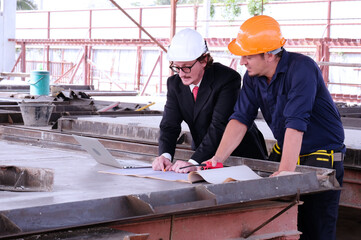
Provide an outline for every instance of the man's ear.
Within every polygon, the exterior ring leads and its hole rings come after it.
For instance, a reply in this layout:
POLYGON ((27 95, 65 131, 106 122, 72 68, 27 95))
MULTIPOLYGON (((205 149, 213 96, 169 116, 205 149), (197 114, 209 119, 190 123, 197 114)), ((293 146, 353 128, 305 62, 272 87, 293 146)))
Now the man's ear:
POLYGON ((201 59, 199 60, 202 64, 203 62, 207 63, 208 62, 209 54, 205 53, 201 55, 198 59, 201 59))
POLYGON ((207 66, 208 56, 207 56, 204 58, 200 61, 199 61, 203 68, 205 68, 206 64, 207 66))
POLYGON ((271 62, 275 60, 276 56, 276 55, 269 53, 264 53, 265 60, 268 62, 271 62))

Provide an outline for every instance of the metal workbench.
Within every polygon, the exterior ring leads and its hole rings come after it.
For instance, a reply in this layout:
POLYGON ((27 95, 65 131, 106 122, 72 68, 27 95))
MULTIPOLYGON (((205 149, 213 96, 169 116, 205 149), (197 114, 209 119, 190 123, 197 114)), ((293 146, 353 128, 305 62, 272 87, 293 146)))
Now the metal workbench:
MULTIPOLYGON (((265 209, 272 210, 269 214, 274 214, 288 206, 288 202, 293 202, 298 191, 302 194, 315 192, 327 189, 319 185, 320 181, 316 177, 315 171, 305 171, 300 174, 275 178, 265 178, 257 180, 219 184, 208 184, 204 183, 192 184, 99 173, 98 171, 112 168, 107 166, 98 164, 85 152, 47 148, 3 141, 0 141, 0 165, 14 165, 28 167, 50 168, 54 170, 54 181, 53 192, 22 192, 0 191, 0 237, 45 233, 49 231, 61 230, 91 225, 110 224, 121 229, 130 230, 128 225, 126 229, 122 224, 137 223, 162 218, 188 214, 200 213, 210 215, 217 211, 220 216, 227 216, 230 212, 239 211, 243 208, 243 214, 252 212, 261 216, 265 209), (291 200, 285 201, 284 197, 291 197, 291 200)), ((266 165, 256 160, 235 158, 231 163, 235 165, 242 164, 249 165, 258 172, 266 168, 271 171, 278 166, 266 165)), ((285 222, 294 221, 297 214, 297 204, 289 214, 283 216, 285 222)), ((293 223, 289 229, 276 230, 277 233, 284 231, 294 235, 298 234, 293 223)), ((261 234, 275 234, 274 230, 266 229, 261 234)), ((255 228, 258 223, 253 222, 249 228, 255 228)))
MULTIPOLYGON (((297 193, 304 194, 312 193, 336 187, 333 171, 305 167, 298 167, 297 171, 302 174, 272 178, 265 177, 270 173, 277 170, 279 164, 249 159, 231 158, 226 161, 228 166, 246 164, 266 178, 257 180, 219 184, 169 182, 160 180, 106 174, 97 172, 111 168, 97 163, 86 153, 81 148, 71 135, 74 134, 95 137, 115 156, 125 159, 135 159, 150 162, 158 153, 157 141, 161 116, 144 115, 140 116, 123 115, 85 116, 77 115, 59 118, 57 126, 31 127, 15 124, 3 125, 0 129, 0 165, 11 165, 54 169, 54 184, 52 192, 20 192, 0 191, 0 238, 5 237, 30 239, 34 236, 63 239, 57 236, 69 236, 70 231, 80 239, 96 229, 95 239, 101 239, 98 234, 111 235, 116 239, 133 234, 140 239, 201 239, 199 234, 207 239, 241 239, 251 233, 250 239, 265 239, 282 236, 293 240, 300 234, 297 230, 297 193), (271 218, 283 211, 286 211, 257 232, 251 232, 271 218), (216 227, 223 224, 229 226, 228 233, 216 227), (199 226, 212 226, 211 229, 197 228, 199 226), (317 178, 315 172, 319 176, 324 175, 323 179, 317 178)), ((358 173, 359 133, 358 129, 346 129, 346 145, 353 148, 352 164, 358 173)), ((176 159, 187 160, 191 156, 189 130, 183 125, 183 138, 177 146, 176 159)), ((270 131, 262 120, 257 120, 257 124, 265 136, 268 149, 273 146, 274 140, 270 131)), ((345 201, 352 199, 346 196, 345 201)), ((350 204, 358 205, 357 201, 350 204)))

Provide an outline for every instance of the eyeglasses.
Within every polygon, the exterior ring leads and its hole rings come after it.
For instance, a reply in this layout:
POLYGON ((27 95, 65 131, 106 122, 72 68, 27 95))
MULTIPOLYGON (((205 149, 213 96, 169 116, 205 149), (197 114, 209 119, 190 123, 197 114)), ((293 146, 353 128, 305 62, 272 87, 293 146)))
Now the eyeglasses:
POLYGON ((190 73, 192 68, 198 61, 197 59, 192 65, 188 67, 189 66, 182 67, 178 67, 170 65, 169 67, 173 72, 178 73, 179 73, 181 69, 184 73, 190 73))

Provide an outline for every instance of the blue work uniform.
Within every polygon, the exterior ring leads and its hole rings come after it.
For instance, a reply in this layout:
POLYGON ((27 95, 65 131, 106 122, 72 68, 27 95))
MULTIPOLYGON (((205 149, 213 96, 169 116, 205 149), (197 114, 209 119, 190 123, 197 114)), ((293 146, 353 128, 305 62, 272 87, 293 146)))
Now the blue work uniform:
MULTIPOLYGON (((235 119, 249 127, 255 119, 260 108, 264 118, 271 130, 280 148, 282 150, 286 128, 295 129, 304 132, 300 155, 308 154, 321 150, 331 150, 345 154, 346 149, 344 143, 344 131, 338 110, 325 84, 320 70, 316 63, 309 57, 298 53, 292 53, 284 51, 269 85, 265 76, 248 76, 248 70, 245 74, 242 89, 230 119, 235 119)), ((335 233, 340 191, 330 191, 322 193, 306 196, 305 203, 299 207, 299 230, 303 232, 300 239, 335 239, 335 233)), ((336 177, 341 185, 343 177, 343 161, 333 163, 333 167, 336 171, 336 177)))

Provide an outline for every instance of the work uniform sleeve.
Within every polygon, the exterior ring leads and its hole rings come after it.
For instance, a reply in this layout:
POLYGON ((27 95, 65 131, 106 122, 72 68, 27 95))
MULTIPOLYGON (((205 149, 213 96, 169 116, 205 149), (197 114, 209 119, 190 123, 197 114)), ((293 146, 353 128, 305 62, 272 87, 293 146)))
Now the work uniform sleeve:
MULTIPOLYGON (((228 117, 232 114, 234 105, 237 99, 239 93, 241 81, 240 75, 235 71, 228 79, 226 83, 220 88, 217 99, 214 103, 214 108, 210 125, 205 136, 200 144, 191 158, 195 160, 200 163, 211 158, 215 153, 217 149, 222 137, 226 126, 228 122, 228 117)), ((221 81, 221 79, 218 80, 221 81)))
POLYGON ((255 93, 256 89, 257 88, 253 85, 248 73, 245 73, 243 81, 243 85, 236 103, 234 107, 234 113, 230 116, 229 120, 234 119, 246 125, 248 129, 250 129, 254 122, 257 116, 259 107, 258 100, 255 93))
POLYGON ((163 116, 160 125, 160 134, 158 142, 159 144, 159 155, 165 153, 169 153, 173 159, 175 151, 177 139, 181 131, 181 123, 183 120, 179 107, 178 99, 177 98, 175 89, 171 81, 175 81, 174 76, 168 79, 167 84, 167 98, 166 103, 164 109, 163 116))
POLYGON ((293 61, 293 63, 290 67, 285 84, 286 89, 284 96, 287 102, 286 102, 283 114, 285 118, 285 128, 290 128, 305 132, 307 131, 307 127, 310 121, 310 118, 315 101, 317 89, 317 79, 319 75, 319 69, 316 64, 313 60, 307 57, 303 57, 303 59, 298 61, 293 61))

